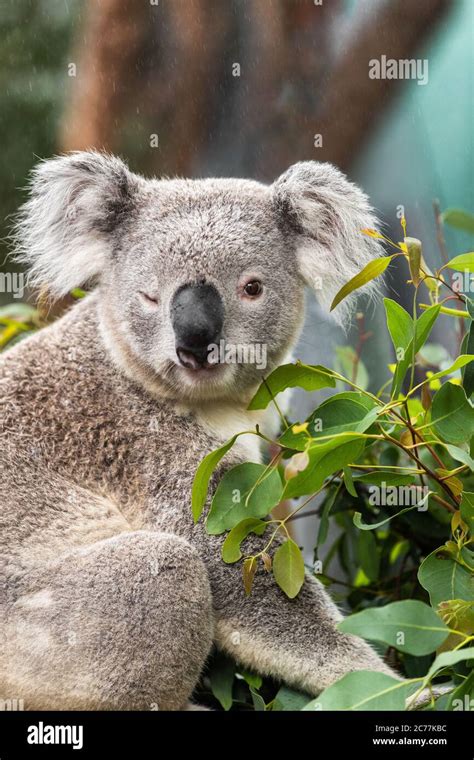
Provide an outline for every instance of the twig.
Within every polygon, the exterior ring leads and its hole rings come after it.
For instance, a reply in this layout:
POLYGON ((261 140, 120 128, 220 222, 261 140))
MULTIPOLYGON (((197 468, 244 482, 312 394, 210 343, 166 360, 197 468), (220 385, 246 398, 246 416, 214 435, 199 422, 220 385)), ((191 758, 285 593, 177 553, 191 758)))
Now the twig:
POLYGON ((433 203, 433 207, 435 220, 436 230, 436 234, 438 245, 443 263, 446 264, 449 260, 449 256, 447 251, 442 222, 441 215, 440 205, 438 200, 434 198, 433 203))

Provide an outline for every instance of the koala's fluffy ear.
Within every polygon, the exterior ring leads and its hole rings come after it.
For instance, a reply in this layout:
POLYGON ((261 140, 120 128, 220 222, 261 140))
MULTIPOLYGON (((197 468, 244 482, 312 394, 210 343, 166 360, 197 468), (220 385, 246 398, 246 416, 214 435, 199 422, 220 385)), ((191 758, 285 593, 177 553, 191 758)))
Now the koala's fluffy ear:
POLYGON ((29 268, 30 283, 35 287, 46 288, 52 295, 61 296, 99 275, 105 265, 105 260, 112 246, 113 233, 133 207, 136 192, 143 179, 130 172, 120 159, 98 152, 76 152, 41 162, 32 172, 30 198, 20 209, 14 231, 16 246, 15 258, 29 268))
MULTIPOLYGON (((378 241, 363 234, 360 230, 368 228, 377 229, 377 221, 365 194, 353 184, 332 164, 308 161, 295 164, 276 180, 272 187, 274 206, 279 223, 296 234, 298 266, 303 279, 316 291, 318 299, 324 307, 329 307, 334 296, 344 283, 356 274, 372 259, 381 255, 382 249, 378 241)), ((346 299, 335 309, 334 318, 341 323, 346 320, 351 306, 350 299, 346 299)))

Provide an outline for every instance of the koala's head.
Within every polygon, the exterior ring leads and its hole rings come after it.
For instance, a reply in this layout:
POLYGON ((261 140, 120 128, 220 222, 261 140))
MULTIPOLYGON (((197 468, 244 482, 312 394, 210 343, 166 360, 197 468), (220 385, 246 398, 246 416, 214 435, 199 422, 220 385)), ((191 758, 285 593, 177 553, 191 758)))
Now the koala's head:
MULTIPOLYGON (((284 360, 302 325, 305 283, 312 287, 325 307, 340 287, 380 252, 378 242, 362 234, 362 228, 377 227, 365 195, 332 165, 307 161, 292 166, 270 186, 253 181, 236 179, 148 180, 131 172, 119 158, 87 151, 42 162, 33 173, 31 197, 21 211, 17 228, 19 258, 29 266, 33 283, 57 297, 91 281, 97 282, 102 334, 116 361, 137 381, 165 396, 191 401, 229 397, 247 397, 263 377, 284 360)), ((346 311, 338 307, 340 322, 346 320, 346 311)))

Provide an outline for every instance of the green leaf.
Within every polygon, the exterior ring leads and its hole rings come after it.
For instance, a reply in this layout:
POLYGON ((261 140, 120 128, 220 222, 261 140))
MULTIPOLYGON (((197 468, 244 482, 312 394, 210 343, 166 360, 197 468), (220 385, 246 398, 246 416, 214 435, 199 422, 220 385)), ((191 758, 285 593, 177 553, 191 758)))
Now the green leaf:
POLYGON ((27 303, 17 302, 13 302, 0 307, 0 317, 3 318, 26 322, 34 320, 38 315, 37 309, 27 303))
POLYGON ((467 465, 474 472, 474 459, 470 456, 468 452, 456 446, 448 444, 445 444, 445 447, 453 459, 467 465))
POLYGON ((365 531, 360 531, 358 535, 358 555, 361 568, 370 581, 377 581, 379 576, 380 560, 380 555, 375 538, 371 532, 365 531))
POLYGON ((262 677, 260 675, 246 671, 240 671, 239 675, 240 675, 250 687, 257 690, 261 688, 263 681, 262 677))
POLYGON ((469 402, 463 388, 448 382, 443 385, 436 393, 433 399, 431 415, 431 424, 434 430, 442 440, 454 444, 469 442, 474 434, 474 409, 469 402))
POLYGON ((469 365, 474 362, 474 355, 470 354, 463 354, 456 358, 456 359, 452 365, 447 368, 433 374, 429 378, 426 382, 430 382, 432 381, 454 373, 457 370, 466 365, 469 365))
POLYGON ((461 499, 460 510, 462 519, 467 525, 472 536, 474 536, 474 492, 463 491, 461 499))
POLYGON ((320 521, 317 540, 316 544, 318 547, 325 543, 329 527, 329 515, 332 508, 340 491, 340 486, 330 490, 322 511, 320 521))
POLYGON ((351 672, 327 688, 304 708, 305 711, 320 710, 390 711, 403 711, 405 707, 405 700, 416 690, 416 685, 408 681, 399 680, 384 673, 373 671, 361 670, 351 672))
POLYGON ((474 697, 474 670, 469 673, 469 675, 449 694, 449 698, 446 706, 446 710, 451 711, 455 711, 471 709, 471 701, 474 697))
POLYGON ((396 602, 380 607, 369 608, 345 618, 337 627, 342 632, 359 636, 363 638, 384 643, 406 653, 419 656, 429 654, 437 649, 448 636, 448 628, 432 608, 420 601, 410 599, 403 601, 396 602))
POLYGON ((462 209, 455 208, 451 208, 442 213, 442 218, 443 222, 455 228, 474 233, 474 215, 471 214, 462 209))
POLYGON ((250 686, 250 691, 255 712, 262 712, 266 710, 265 702, 262 697, 254 687, 250 686))
MULTIPOLYGON (((452 629, 470 635, 474 633, 474 601, 467 601, 456 599, 441 602, 437 609, 438 613, 445 623, 452 629)), ((442 651, 446 651, 454 647, 445 646, 442 651)), ((456 633, 452 635, 456 638, 456 633)), ((458 639, 455 643, 459 643, 458 639)))
POLYGON ((211 452, 202 460, 197 469, 194 478, 192 490, 192 512, 195 524, 198 521, 202 513, 206 500, 209 483, 212 474, 221 460, 234 444, 239 434, 234 436, 220 448, 211 452))
POLYGON ((278 471, 262 464, 250 463, 244 463, 236 466, 226 472, 217 487, 206 522, 206 530, 208 534, 215 535, 220 534, 231 529, 243 520, 250 517, 263 518, 281 501, 282 485, 278 471))
POLYGON ((331 311, 343 300, 351 293, 358 289, 372 280, 379 276, 384 272, 394 256, 389 256, 376 259, 370 262, 356 275, 347 282, 339 291, 334 298, 329 311, 331 311))
POLYGON ((358 392, 349 392, 335 394, 318 406, 306 421, 307 427, 306 432, 294 432, 295 425, 288 428, 279 439, 279 444, 292 449, 305 450, 311 437, 315 440, 321 437, 333 436, 345 432, 365 432, 374 421, 378 408, 373 400, 358 392), (375 408, 375 412, 372 418, 367 416, 375 408))
POLYGON ((397 541, 392 547, 390 551, 389 558, 390 564, 395 564, 396 562, 407 554, 410 548, 410 544, 408 540, 403 539, 397 541))
POLYGON ((243 540, 252 532, 258 535, 262 535, 267 527, 268 523, 257 518, 252 517, 243 520, 233 527, 227 536, 223 544, 221 552, 224 563, 235 563, 243 556, 240 547, 243 540))
MULTIPOLYGON (((415 353, 418 353, 425 343, 432 329, 434 323, 440 311, 440 305, 434 305, 422 313, 417 320, 416 325, 415 353)), ((411 363, 411 355, 409 358, 411 363)))
POLYGON ((282 686, 277 693, 274 699, 272 710, 275 711, 298 711, 303 709, 310 701, 307 695, 297 691, 293 690, 286 686, 282 686))
POLYGON ((355 481, 368 484, 378 485, 395 486, 410 485, 414 483, 416 478, 412 475, 380 469, 353 476, 355 481))
POLYGON ((463 565, 457 561, 452 555, 445 553, 442 547, 428 555, 418 569, 418 579, 422 587, 429 593, 431 605, 435 608, 442 602, 454 599, 460 599, 468 601, 474 598, 474 575, 463 565))
POLYGON ((422 255, 422 245, 420 240, 410 237, 405 237, 404 241, 407 247, 409 263, 409 267, 412 281, 414 285, 418 285, 421 279, 420 270, 422 255))
MULTIPOLYGON (((467 397, 469 398, 474 391, 474 362, 470 362, 465 368, 463 372, 463 386, 467 397)), ((465 353, 470 355, 474 354, 474 321, 471 319, 469 330, 466 337, 465 353)))
POLYGON ((423 312, 417 320, 416 325, 416 337, 411 339, 408 345, 404 351, 404 356, 397 363, 392 385, 392 390, 391 395, 395 397, 399 393, 408 370, 411 365, 413 356, 413 339, 415 344, 415 355, 420 351, 426 341, 439 314, 441 306, 435 305, 423 312))
POLYGON ((321 366, 307 366, 296 363, 282 365, 274 370, 265 380, 260 386, 247 408, 250 410, 265 409, 275 396, 288 388, 296 387, 300 387, 308 391, 313 391, 328 387, 335 387, 335 381, 332 375, 331 371, 321 366))
POLYGON ((438 655, 434 661, 425 677, 424 684, 428 684, 435 675, 441 670, 447 667, 451 667, 462 661, 474 659, 474 647, 470 647, 454 651, 444 652, 438 655))
POLYGON ((71 296, 77 299, 81 299, 87 296, 87 291, 84 290, 80 288, 74 288, 74 289, 70 291, 71 296))
POLYGON ((255 556, 251 556, 246 558, 243 563, 242 568, 243 586, 244 584, 245 595, 248 596, 251 594, 253 583, 257 569, 257 560, 255 556))
POLYGON ((300 590, 303 584, 305 575, 304 560, 300 548, 292 539, 289 539, 278 547, 273 557, 273 574, 278 585, 290 599, 296 597, 300 590))
POLYGON ((375 523, 367 524, 362 522, 362 514, 359 512, 355 512, 353 519, 354 525, 360 530, 369 531, 378 529, 392 520, 406 513, 418 508, 422 502, 419 504, 405 508, 401 510, 395 514, 390 516, 379 522, 375 523))
POLYGON ((221 654, 217 654, 213 660, 211 669, 209 675, 211 690, 214 696, 219 702, 225 711, 229 710, 232 705, 233 699, 232 691, 233 687, 235 666, 234 662, 229 658, 221 654))
POLYGON ((383 298, 386 314, 387 327, 394 347, 395 353, 397 357, 400 349, 406 351, 413 337, 414 331, 413 320, 407 311, 399 304, 393 300, 388 298, 383 298))
POLYGON ((474 252, 469 252, 457 256, 450 260, 445 266, 451 269, 459 271, 465 271, 474 272, 474 252))
POLYGON ((331 440, 314 445, 308 449, 309 465, 286 483, 283 493, 282 499, 294 498, 316 492, 323 485, 325 478, 333 474, 355 460, 363 451, 365 444, 364 434, 354 433, 345 433, 334 436, 331 440))
POLYGON ((351 469, 348 467, 343 467, 343 478, 345 486, 349 494, 355 498, 358 498, 358 495, 354 485, 354 481, 352 475, 351 469))

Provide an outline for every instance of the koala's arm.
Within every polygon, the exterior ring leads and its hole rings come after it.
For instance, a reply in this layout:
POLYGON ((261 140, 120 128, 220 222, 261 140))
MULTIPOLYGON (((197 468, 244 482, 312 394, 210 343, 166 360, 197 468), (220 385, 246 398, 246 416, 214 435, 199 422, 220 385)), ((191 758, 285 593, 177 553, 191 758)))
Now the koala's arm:
MULTIPOLYGON (((208 569, 216 618, 215 642, 219 648, 230 655, 243 666, 264 675, 268 675, 315 696, 323 689, 350 671, 360 669, 375 670, 397 676, 363 639, 338 632, 335 625, 343 617, 320 583, 308 574, 298 596, 291 601, 279 588, 271 574, 259 568, 255 577, 251 595, 246 598, 243 587, 241 562, 231 565, 223 563, 221 549, 224 538, 207 535, 203 524, 199 523, 194 529, 190 538, 197 548, 208 569)), ((261 539, 252 536, 244 545, 246 553, 256 552, 262 549, 261 539)))

